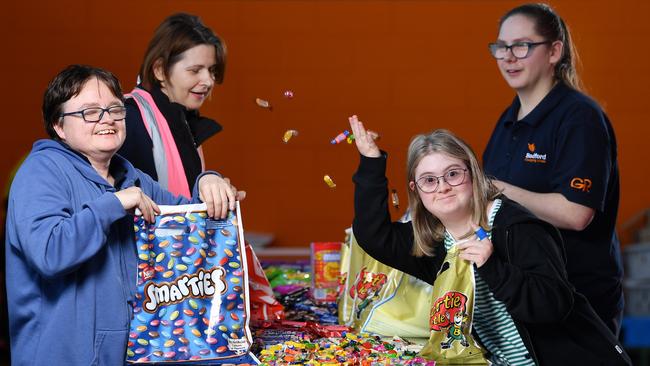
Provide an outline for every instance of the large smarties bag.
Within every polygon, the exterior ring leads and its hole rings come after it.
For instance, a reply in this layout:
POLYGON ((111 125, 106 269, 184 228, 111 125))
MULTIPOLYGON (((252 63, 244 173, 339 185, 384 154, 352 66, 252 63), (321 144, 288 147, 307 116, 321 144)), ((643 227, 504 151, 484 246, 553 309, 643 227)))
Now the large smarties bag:
POLYGON ((420 352, 421 356, 435 360, 437 365, 487 365, 482 349, 471 336, 473 320, 475 290, 474 267, 470 262, 460 258, 456 243, 448 251, 434 283, 432 303, 430 310, 429 324, 431 332, 428 342, 420 352))
POLYGON ((205 203, 195 205, 160 206, 161 214, 157 216, 154 224, 147 223, 141 216, 136 216, 134 228, 138 253, 138 271, 136 301, 134 305, 134 315, 131 321, 126 360, 130 363, 199 364, 204 365, 228 363, 258 363, 249 352, 252 340, 248 324, 249 314, 249 297, 243 234, 239 205, 223 220, 211 220, 207 216, 205 203))
POLYGON ((394 336, 427 338, 430 334, 428 323, 428 314, 431 307, 432 291, 432 286, 414 277, 379 262, 363 251, 350 231, 350 235, 342 247, 340 265, 342 284, 342 292, 340 296, 338 305, 339 323, 350 326, 361 332, 375 333, 385 336, 394 336))

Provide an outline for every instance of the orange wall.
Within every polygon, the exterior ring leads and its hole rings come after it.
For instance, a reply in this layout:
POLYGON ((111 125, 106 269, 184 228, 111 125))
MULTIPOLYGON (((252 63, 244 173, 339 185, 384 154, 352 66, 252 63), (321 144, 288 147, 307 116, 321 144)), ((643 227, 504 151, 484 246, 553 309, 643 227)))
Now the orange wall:
MULTIPOLYGON (((227 78, 201 112, 218 120, 226 129, 204 145, 209 166, 230 177, 237 187, 249 193, 242 206, 245 230, 275 233, 275 245, 304 246, 312 241, 341 240, 353 217, 353 189, 351 178, 358 161, 356 150, 348 144, 330 145, 329 140, 347 127, 347 115, 358 114, 368 127, 381 133, 380 147, 390 152, 389 179, 402 199, 401 213, 406 203, 404 172, 405 150, 412 135, 439 127, 449 128, 465 138, 480 154, 498 117, 513 97, 485 46, 496 37, 498 16, 520 2, 479 0, 433 1, 121 1, 13 1, 2 4, 0 31, 3 42, 0 72, 3 128, 1 138, 0 181, 5 181, 17 160, 29 150, 34 140, 45 136, 40 116, 41 96, 48 81, 68 63, 86 63, 106 68, 118 74, 126 91, 131 89, 148 39, 163 17, 179 10, 196 13, 228 42, 227 78), (285 145, 280 138, 288 128, 298 129, 300 135, 285 145), (271 101, 274 111, 262 109, 253 102, 256 96, 271 101), (328 173, 338 186, 330 190, 321 178, 328 173), (296 94, 290 101, 282 96, 287 88, 296 94)), ((612 120, 618 137, 622 187, 619 227, 650 204, 650 191, 646 187, 649 176, 644 143, 650 131, 646 110, 649 97, 648 48, 650 1, 575 0, 551 2, 571 27, 583 61, 582 74, 589 93, 602 103, 612 120)))

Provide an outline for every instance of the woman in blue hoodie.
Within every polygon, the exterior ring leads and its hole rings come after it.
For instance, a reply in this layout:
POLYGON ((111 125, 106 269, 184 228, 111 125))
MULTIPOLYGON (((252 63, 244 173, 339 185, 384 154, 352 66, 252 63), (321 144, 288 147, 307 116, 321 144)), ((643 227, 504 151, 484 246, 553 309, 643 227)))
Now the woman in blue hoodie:
MULTIPOLYGON (((7 218, 6 262, 12 365, 123 365, 136 283, 137 258, 133 237, 133 210, 139 209, 149 222, 159 210, 157 204, 182 204, 191 202, 185 197, 172 195, 116 153, 125 139, 125 106, 119 82, 110 72, 89 66, 73 65, 60 72, 49 85, 44 95, 43 112, 45 127, 51 139, 37 141, 16 175, 10 190, 7 218)), ((212 171, 197 176, 192 202, 206 202, 209 216, 224 218, 240 196, 228 181, 212 171)))

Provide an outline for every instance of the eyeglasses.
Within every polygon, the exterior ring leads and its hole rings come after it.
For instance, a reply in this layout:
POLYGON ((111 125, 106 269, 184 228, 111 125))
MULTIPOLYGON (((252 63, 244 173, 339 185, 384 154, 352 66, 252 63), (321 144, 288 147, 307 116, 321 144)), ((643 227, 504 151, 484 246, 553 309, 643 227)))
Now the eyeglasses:
POLYGON ((542 42, 516 42, 509 46, 503 43, 490 43, 488 46, 490 51, 492 55, 495 59, 500 60, 504 59, 507 55, 508 50, 510 50, 515 58, 520 59, 524 59, 528 57, 530 53, 535 47, 540 45, 553 43, 550 41, 544 41, 542 42))
POLYGON ((116 121, 123 120, 126 116, 126 107, 122 105, 115 105, 107 108, 95 107, 88 108, 78 111, 59 114, 61 118, 67 116, 80 114, 84 121, 90 123, 95 123, 100 121, 103 117, 105 112, 107 112, 112 120, 116 121))
POLYGON ((451 169, 441 176, 425 175, 416 180, 416 184, 422 192, 427 193, 431 193, 436 192, 440 185, 440 179, 442 178, 445 182, 451 186, 457 186, 463 184, 465 176, 466 169, 451 169))

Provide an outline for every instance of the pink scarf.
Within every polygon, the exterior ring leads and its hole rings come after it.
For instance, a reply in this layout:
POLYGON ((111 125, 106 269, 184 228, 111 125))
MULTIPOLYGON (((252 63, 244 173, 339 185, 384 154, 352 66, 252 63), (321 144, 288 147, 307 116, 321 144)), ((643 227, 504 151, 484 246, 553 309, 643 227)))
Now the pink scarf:
POLYGON ((179 153, 167 121, 155 103, 151 95, 146 91, 136 87, 130 94, 124 96, 128 98, 133 98, 137 105, 141 113, 142 119, 153 144, 153 156, 159 184, 165 189, 176 195, 182 195, 189 198, 191 195, 184 169, 179 153))

